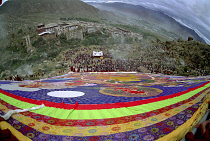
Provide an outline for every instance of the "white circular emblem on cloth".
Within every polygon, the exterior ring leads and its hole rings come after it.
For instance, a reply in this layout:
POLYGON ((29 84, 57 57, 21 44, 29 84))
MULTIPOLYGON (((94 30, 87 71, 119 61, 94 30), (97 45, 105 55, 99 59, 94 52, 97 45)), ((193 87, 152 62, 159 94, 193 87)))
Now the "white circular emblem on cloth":
POLYGON ((62 98, 66 98, 79 97, 84 95, 85 93, 77 91, 53 91, 46 94, 49 96, 62 98))

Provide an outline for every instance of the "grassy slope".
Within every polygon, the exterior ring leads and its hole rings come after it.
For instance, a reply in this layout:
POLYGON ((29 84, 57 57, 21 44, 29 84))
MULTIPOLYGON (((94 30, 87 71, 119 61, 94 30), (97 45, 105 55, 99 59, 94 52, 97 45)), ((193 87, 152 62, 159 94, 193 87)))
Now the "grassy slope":
MULTIPOLYGON (((49 58, 56 58, 56 56, 59 56, 59 53, 68 48, 80 47, 83 44, 80 42, 74 42, 68 41, 56 46, 56 42, 59 42, 59 39, 53 42, 49 42, 43 45, 42 48, 37 49, 32 53, 27 53, 25 47, 21 44, 24 42, 23 37, 26 35, 34 36, 35 34, 35 39, 37 39, 36 33, 36 29, 35 25, 39 23, 43 23, 58 22, 61 17, 70 18, 74 17, 85 18, 98 21, 100 22, 106 19, 105 23, 106 22, 115 26, 124 28, 131 31, 139 33, 143 36, 145 41, 137 45, 132 46, 138 48, 141 50, 143 50, 147 60, 156 60, 155 56, 159 56, 159 58, 166 56, 170 58, 174 58, 177 60, 181 59, 185 61, 187 69, 192 69, 194 68, 187 64, 192 64, 196 67, 200 67, 205 68, 208 72, 210 67, 206 67, 209 63, 209 47, 208 45, 196 42, 177 42, 179 43, 170 42, 170 44, 166 44, 165 41, 171 39, 166 37, 168 35, 163 35, 139 28, 138 26, 123 25, 117 22, 116 21, 115 16, 111 13, 101 11, 78 0, 13 0, 9 0, 4 6, 0 7, 0 25, 3 30, 0 42, 0 54, 1 52, 0 61, 0 73, 5 70, 10 70, 12 74, 19 66, 26 65, 35 66, 38 68, 37 64, 41 63, 45 60, 49 60, 49 58), (154 46, 160 46, 161 49, 166 51, 162 54, 157 54, 158 50, 155 49, 154 46), (156 44, 157 38, 164 42, 156 44), (153 54, 147 50, 153 50, 153 54), (43 52, 47 52, 47 55, 43 54, 43 52), (167 49, 163 48, 167 45, 167 49), (189 49, 191 52, 187 53, 189 49), (199 60, 197 62, 194 60, 199 60), (22 30, 22 32, 18 31, 22 30)), ((135 56, 132 52, 127 56, 132 56, 133 59, 143 57, 136 52, 135 51, 135 56)), ((55 66, 48 66, 39 66, 44 68, 49 72, 53 70, 55 66)), ((119 16, 117 20, 122 20, 119 16)), ((179 61, 177 61, 178 65, 179 61)))

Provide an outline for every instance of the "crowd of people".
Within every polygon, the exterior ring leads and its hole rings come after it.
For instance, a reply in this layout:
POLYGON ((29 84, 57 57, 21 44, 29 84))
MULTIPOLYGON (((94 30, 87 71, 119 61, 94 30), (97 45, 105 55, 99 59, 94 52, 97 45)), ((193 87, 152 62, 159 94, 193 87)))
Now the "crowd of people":
MULTIPOLYGON (((52 70, 52 75, 59 75, 63 74, 69 71, 74 72, 131 72, 154 73, 160 73, 168 75, 176 75, 191 74, 191 70, 196 72, 198 76, 206 73, 198 68, 193 70, 189 68, 187 69, 180 69, 174 61, 177 61, 170 58, 167 54, 163 52, 163 55, 158 55, 158 51, 154 49, 156 47, 148 46, 138 47, 140 46, 129 47, 124 45, 120 46, 114 45, 116 46, 100 46, 88 48, 84 47, 74 49, 70 49, 62 53, 61 60, 57 58, 50 61, 56 60, 57 64, 62 65, 60 69, 56 66, 55 68, 58 70, 52 70), (103 51, 103 55, 96 57, 93 56, 93 51, 103 51), (131 55, 128 57, 123 57, 127 54, 131 55), (115 54, 111 51, 116 50, 115 54), (127 51, 126 48, 130 48, 127 51)), ((27 77, 34 78, 47 77, 45 74, 45 71, 39 71, 32 75, 27 77)), ((15 76, 8 78, 10 80, 21 81, 20 76, 14 77, 15 76)), ((48 77, 51 77, 50 73, 48 77)), ((159 50, 161 51, 161 47, 159 50)))
POLYGON ((113 54, 111 54, 108 47, 104 49, 103 50, 104 54, 100 57, 95 57, 90 53, 88 53, 88 49, 87 48, 72 50, 65 52, 63 61, 65 62, 69 62, 69 66, 71 71, 74 72, 131 72, 133 71, 138 72, 142 72, 141 68, 140 70, 140 66, 141 66, 147 69, 147 72, 156 73, 160 73, 169 74, 167 75, 178 73, 174 70, 176 70, 175 66, 171 66, 161 65, 161 62, 158 64, 146 61, 144 62, 142 58, 136 59, 118 59, 114 58, 113 54))
POLYGON ((11 81, 22 81, 22 80, 18 75, 16 76, 10 76, 9 79, 11 81))
MULTIPOLYGON (((160 73, 168 75, 176 75, 183 74, 185 73, 190 75, 192 70, 191 68, 185 69, 178 69, 176 65, 171 61, 163 57, 157 56, 156 57, 158 61, 153 61, 155 60, 150 57, 149 58, 150 53, 148 50, 148 53, 141 55, 146 57, 142 57, 134 59, 117 59, 112 53, 111 55, 110 48, 108 47, 102 48, 94 48, 97 50, 101 50, 104 52, 103 56, 100 56, 104 59, 100 59, 100 57, 95 57, 90 53, 88 48, 77 49, 73 50, 72 49, 68 51, 64 54, 64 62, 70 62, 70 70, 73 72, 121 72, 119 71, 128 72, 134 71, 139 72, 145 72, 140 67, 140 66, 145 68, 146 72, 153 73, 160 73), (144 58, 148 58, 149 59, 144 59, 144 58)), ((198 68, 193 70, 194 71, 199 74, 196 75, 205 75, 205 72, 204 72, 198 68)))

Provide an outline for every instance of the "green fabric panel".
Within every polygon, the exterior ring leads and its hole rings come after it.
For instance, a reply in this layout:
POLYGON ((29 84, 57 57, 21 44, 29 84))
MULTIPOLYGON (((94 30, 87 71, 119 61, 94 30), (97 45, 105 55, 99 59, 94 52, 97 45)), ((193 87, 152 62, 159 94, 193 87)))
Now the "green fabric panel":
POLYGON ((112 117, 112 118, 120 116, 116 114, 116 110, 109 110, 109 112, 112 117))
POLYGON ((48 107, 42 107, 44 108, 40 109, 33 111, 33 112, 47 116, 50 116, 48 115, 54 111, 54 108, 48 107), (42 110, 43 109, 43 111, 39 111, 42 110))
POLYGON ((123 111, 125 110, 121 108, 117 110, 115 110, 116 115, 120 116, 118 117, 122 117, 127 114, 123 111))
POLYGON ((95 116, 97 119, 103 119, 104 115, 102 117, 102 113, 101 115, 102 112, 101 113, 99 109, 95 116))
MULTIPOLYGON (((84 117, 79 119, 88 119, 89 118, 89 114, 87 110, 82 110, 75 113, 80 114, 82 111, 82 116, 80 117, 84 117)), ((69 114, 68 119, 74 119, 72 115, 70 115, 69 114)), ((74 110, 74 112, 75 112, 75 111, 74 110)), ((75 117, 75 116, 74 115, 74 117, 75 117)))
MULTIPOLYGON (((58 117, 59 117, 59 120, 60 118, 63 114, 64 113, 65 113, 64 109, 60 109, 56 111, 55 116, 58 117)), ((67 110, 66 112, 68 112, 67 110)))
MULTIPOLYGON (((122 112, 123 110, 123 114, 124 112, 126 116, 138 114, 136 113, 139 113, 139 111, 136 111, 132 109, 132 110, 128 107, 119 108, 121 109, 122 112)), ((114 108, 113 110, 115 110, 114 108)))
MULTIPOLYGON (((80 114, 74 117, 77 119, 82 119, 87 116, 85 111, 81 110, 79 113, 80 114)), ((69 119, 71 119, 70 115, 68 118, 69 119)))
POLYGON ((114 118, 114 116, 112 114, 115 109, 103 109, 102 113, 103 111, 105 115, 105 118, 114 118))
POLYGON ((5 101, 10 104, 19 108, 21 107, 24 107, 24 110, 25 109, 34 105, 35 104, 31 104, 24 102, 20 101, 5 95, 1 93, 0 94, 1 99, 5 101), (28 106, 26 107, 23 106, 28 106))
POLYGON ((98 110, 98 114, 97 112, 98 116, 97 115, 98 119, 106 119, 102 117, 105 117, 105 114, 103 112, 99 112, 102 110, 98 110))
POLYGON ((54 109, 49 115, 50 117, 54 116, 52 117, 60 117, 61 109, 54 109))
POLYGON ((63 109, 62 110, 63 114, 61 116, 60 114, 60 119, 68 119, 68 117, 70 114, 71 112, 72 114, 73 109, 67 111, 63 109))
POLYGON ((32 112, 37 112, 35 111, 39 110, 40 113, 45 113, 45 114, 49 112, 49 109, 45 107, 43 107, 43 108, 35 110, 32 112))

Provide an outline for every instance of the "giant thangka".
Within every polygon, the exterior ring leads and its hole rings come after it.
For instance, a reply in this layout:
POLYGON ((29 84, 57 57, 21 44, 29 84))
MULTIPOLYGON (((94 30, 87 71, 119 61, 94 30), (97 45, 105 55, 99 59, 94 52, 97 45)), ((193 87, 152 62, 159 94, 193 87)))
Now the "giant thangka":
POLYGON ((123 73, 70 73, 63 76, 50 79, 17 82, 11 81, 0 81, 0 114, 3 116, 11 110, 33 109, 34 110, 18 113, 14 113, 7 121, 12 127, 25 136, 25 141, 30 139, 35 141, 46 140, 61 140, 65 141, 70 140, 74 141, 79 140, 85 140, 94 141, 101 140, 105 141, 120 140, 139 140, 143 141, 160 140, 171 140, 169 139, 179 140, 198 123, 207 110, 209 97, 210 88, 209 77, 195 77, 167 76, 155 74, 123 73))

